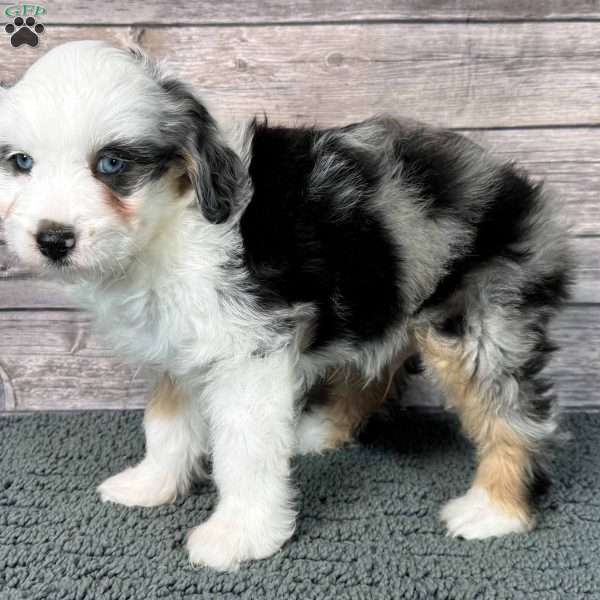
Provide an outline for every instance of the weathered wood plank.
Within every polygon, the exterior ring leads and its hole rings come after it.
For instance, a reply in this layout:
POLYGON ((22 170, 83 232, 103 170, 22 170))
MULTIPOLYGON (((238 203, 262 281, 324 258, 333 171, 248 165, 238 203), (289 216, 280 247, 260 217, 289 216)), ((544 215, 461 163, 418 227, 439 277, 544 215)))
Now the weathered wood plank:
MULTIPOLYGON (((29 309, 76 309, 77 306, 65 291, 55 283, 35 279, 21 269, 15 267, 14 274, 11 267, 3 267, 3 259, 6 260, 5 248, 0 245, 0 310, 29 309)), ((594 303, 600 303, 600 237, 592 238, 574 238, 573 245, 576 253, 577 261, 576 283, 573 292, 573 302, 594 303)))
POLYGON ((600 70, 600 49, 597 42, 600 24, 562 24, 541 25, 408 25, 365 26, 241 28, 236 30, 210 30, 215 34, 200 39, 193 29, 148 29, 142 44, 158 56, 181 56, 177 66, 182 75, 206 91, 207 101, 226 107, 235 115, 244 114, 250 106, 287 122, 315 120, 324 124, 361 118, 378 111, 399 111, 424 120, 459 127, 597 123, 600 116, 600 107, 596 101, 600 70), (266 95, 264 82, 272 82, 266 95), (188 52, 194 45, 198 55, 188 52), (197 68, 202 61, 208 68, 197 68))
POLYGON ((297 0, 293 2, 282 2, 278 0, 250 0, 242 2, 201 0, 194 2, 175 0, 166 5, 163 0, 147 0, 143 2, 106 2, 63 0, 59 2, 45 2, 49 12, 44 18, 45 23, 98 24, 128 24, 132 23, 179 24, 261 23, 296 22, 321 22, 379 20, 505 20, 528 19, 542 20, 561 19, 600 19, 600 3, 595 0, 532 0, 515 2, 511 0, 374 0, 367 2, 356 0, 297 0))
POLYGON ((0 310, 35 310, 46 309, 55 310, 59 309, 68 310, 75 310, 79 307, 58 284, 30 278, 28 279, 0 279, 0 310))
POLYGON ((143 31, 103 27, 86 28, 52 27, 38 49, 0 46, 0 63, 4 65, 3 78, 11 80, 47 48, 67 40, 87 38, 106 39, 113 42, 138 39, 147 50, 159 57, 169 57, 179 74, 197 86, 218 115, 241 117, 264 111, 275 121, 331 124, 361 119, 376 112, 394 112, 431 122, 459 128, 600 124, 600 103, 596 100, 600 82, 600 22, 568 23, 472 24, 386 24, 311 26, 231 27, 171 27, 147 28, 143 31))
POLYGON ((0 314, 0 368, 5 375, 14 394, 16 410, 51 410, 89 408, 124 408, 139 407, 146 396, 149 380, 141 374, 136 375, 134 369, 121 364, 111 356, 110 352, 90 332, 90 319, 86 314, 74 312, 19 312, 0 314))
POLYGON ((600 303, 600 238, 581 238, 575 240, 573 245, 577 259, 576 279, 573 291, 573 301, 583 303, 600 303))
MULTIPOLYGON (((0 312, 0 367, 5 387, 14 395, 14 410, 59 410, 86 408, 130 408, 142 406, 148 393, 149 379, 142 374, 134 375, 134 370, 114 361, 109 350, 90 331, 89 317, 81 313, 65 312, 0 312)), ((568 308, 557 323, 555 329, 557 339, 565 348, 557 355, 550 370, 554 375, 563 404, 570 406, 590 406, 600 404, 600 306, 576 306, 568 308)), ((429 405, 439 400, 439 396, 419 389, 408 392, 405 402, 429 405)))

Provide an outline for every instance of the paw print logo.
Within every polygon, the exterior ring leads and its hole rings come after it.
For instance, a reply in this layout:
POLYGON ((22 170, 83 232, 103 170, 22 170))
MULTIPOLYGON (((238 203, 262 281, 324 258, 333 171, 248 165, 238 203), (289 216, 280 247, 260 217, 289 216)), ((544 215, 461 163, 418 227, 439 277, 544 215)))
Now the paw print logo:
POLYGON ((37 47, 39 40, 38 35, 44 33, 45 27, 41 24, 36 24, 35 18, 30 16, 25 20, 21 17, 17 17, 14 19, 13 24, 7 24, 5 27, 5 32, 11 36, 10 40, 13 47, 18 47, 24 44, 26 44, 32 47, 37 47))

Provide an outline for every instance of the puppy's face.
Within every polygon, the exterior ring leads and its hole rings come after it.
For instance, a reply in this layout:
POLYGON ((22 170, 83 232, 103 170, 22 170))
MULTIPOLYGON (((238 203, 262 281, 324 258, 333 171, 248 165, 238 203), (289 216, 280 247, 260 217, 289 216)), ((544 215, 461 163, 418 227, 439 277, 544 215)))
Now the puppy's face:
POLYGON ((215 170, 223 169, 235 157, 223 156, 212 120, 203 107, 180 83, 162 78, 154 67, 134 53, 91 42, 78 42, 58 47, 39 60, 14 87, 0 91, 0 211, 9 248, 29 267, 88 275, 118 273, 132 261, 140 249, 152 241, 172 216, 197 199, 206 218, 217 223, 228 217, 231 200, 213 185, 215 170))

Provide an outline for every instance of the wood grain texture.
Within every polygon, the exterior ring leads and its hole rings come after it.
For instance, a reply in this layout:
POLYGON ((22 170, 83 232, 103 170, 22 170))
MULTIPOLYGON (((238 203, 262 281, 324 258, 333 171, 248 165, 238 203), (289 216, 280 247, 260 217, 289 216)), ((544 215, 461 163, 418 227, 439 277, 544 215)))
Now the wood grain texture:
POLYGON ((507 20, 530 19, 541 20, 585 18, 590 19, 600 18, 600 2, 593 0, 530 0, 524 1, 502 0, 373 0, 366 2, 355 0, 297 0, 290 2, 275 0, 214 1, 210 0, 191 1, 175 0, 167 4, 162 0, 146 0, 142 2, 117 2, 113 0, 100 3, 92 0, 64 0, 43 3, 49 10, 44 19, 45 23, 98 24, 143 23, 166 24, 267 23, 294 22, 321 22, 379 20, 507 20))
POLYGON ((148 391, 148 379, 141 374, 136 375, 134 369, 119 363, 103 345, 90 332, 90 318, 82 312, 42 312, 0 313, 0 372, 5 374, 14 397, 14 410, 47 410, 89 408, 128 408, 141 405, 148 391))
MULTIPOLYGON (((129 408, 142 406, 148 393, 149 378, 115 361, 110 352, 90 331, 89 317, 82 312, 0 312, 0 373, 4 373, 3 386, 14 396, 14 410, 45 410, 91 408, 129 408)), ((600 306, 574 306, 567 309, 555 326, 556 338, 566 349, 556 357, 550 371, 556 379, 562 402, 566 405, 581 406, 600 403, 600 306)), ((417 402, 436 402, 437 396, 417 397, 417 402)))
POLYGON ((59 309, 68 310, 77 310, 78 307, 65 291, 55 283, 29 278, 31 279, 0 279, 0 310, 39 310, 44 309, 55 310, 59 309))
POLYGON ((39 48, 14 49, 8 44, 0 45, 0 62, 4 66, 2 78, 13 81, 24 68, 49 47, 68 40, 93 38, 125 43, 137 40, 156 57, 168 57, 180 76, 196 85, 217 115, 243 117, 264 111, 276 122, 333 124, 358 120, 377 112, 393 112, 447 126, 474 128, 600 124, 600 49, 600 22, 592 23, 452 24, 416 24, 242 27, 167 27, 143 29, 50 27, 39 48))
POLYGON ((600 238, 585 238, 575 239, 573 245, 577 262, 576 279, 573 291, 573 301, 583 303, 593 303, 600 304, 600 238))

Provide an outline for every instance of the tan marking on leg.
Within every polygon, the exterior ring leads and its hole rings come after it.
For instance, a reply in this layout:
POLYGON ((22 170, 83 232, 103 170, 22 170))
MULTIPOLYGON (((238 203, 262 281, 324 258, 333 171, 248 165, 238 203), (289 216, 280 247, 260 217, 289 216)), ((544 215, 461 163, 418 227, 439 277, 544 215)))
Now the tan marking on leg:
POLYGON ((525 440, 515 432, 505 420, 491 413, 490 408, 493 404, 493 399, 485 397, 467 364, 468 358, 463 350, 460 340, 449 340, 441 338, 431 331, 417 333, 416 337, 424 362, 434 373, 446 393, 449 404, 457 410, 464 430, 476 446, 479 457, 479 463, 473 485, 485 489, 494 503, 500 505, 508 515, 516 517, 531 526, 533 521, 528 500, 527 485, 528 473, 530 466, 530 451, 525 440))
POLYGON ((163 375, 155 389, 146 410, 146 418, 154 419, 167 418, 172 417, 178 414, 182 407, 183 395, 171 378, 167 375, 163 375))
POLYGON ((376 380, 366 384, 357 372, 346 370, 334 372, 328 379, 327 394, 327 402, 323 409, 330 424, 331 430, 328 447, 334 449, 352 441, 360 428, 371 414, 377 410, 384 402, 390 389, 394 373, 387 370, 376 380))
POLYGON ((351 368, 339 369, 331 372, 327 378, 326 399, 322 409, 331 426, 331 434, 328 447, 332 449, 339 447, 354 440, 357 434, 370 416, 385 402, 392 386, 395 374, 402 364, 414 353, 411 348, 397 356, 391 365, 387 366, 377 379, 367 382, 358 370, 351 368))
POLYGON ((473 484, 487 490, 493 502, 502 506, 506 513, 516 517, 532 526, 533 520, 529 505, 526 483, 528 476, 527 472, 530 464, 529 451, 526 445, 509 427, 501 418, 490 419, 489 430, 489 438, 482 441, 480 449, 480 461, 473 484))

